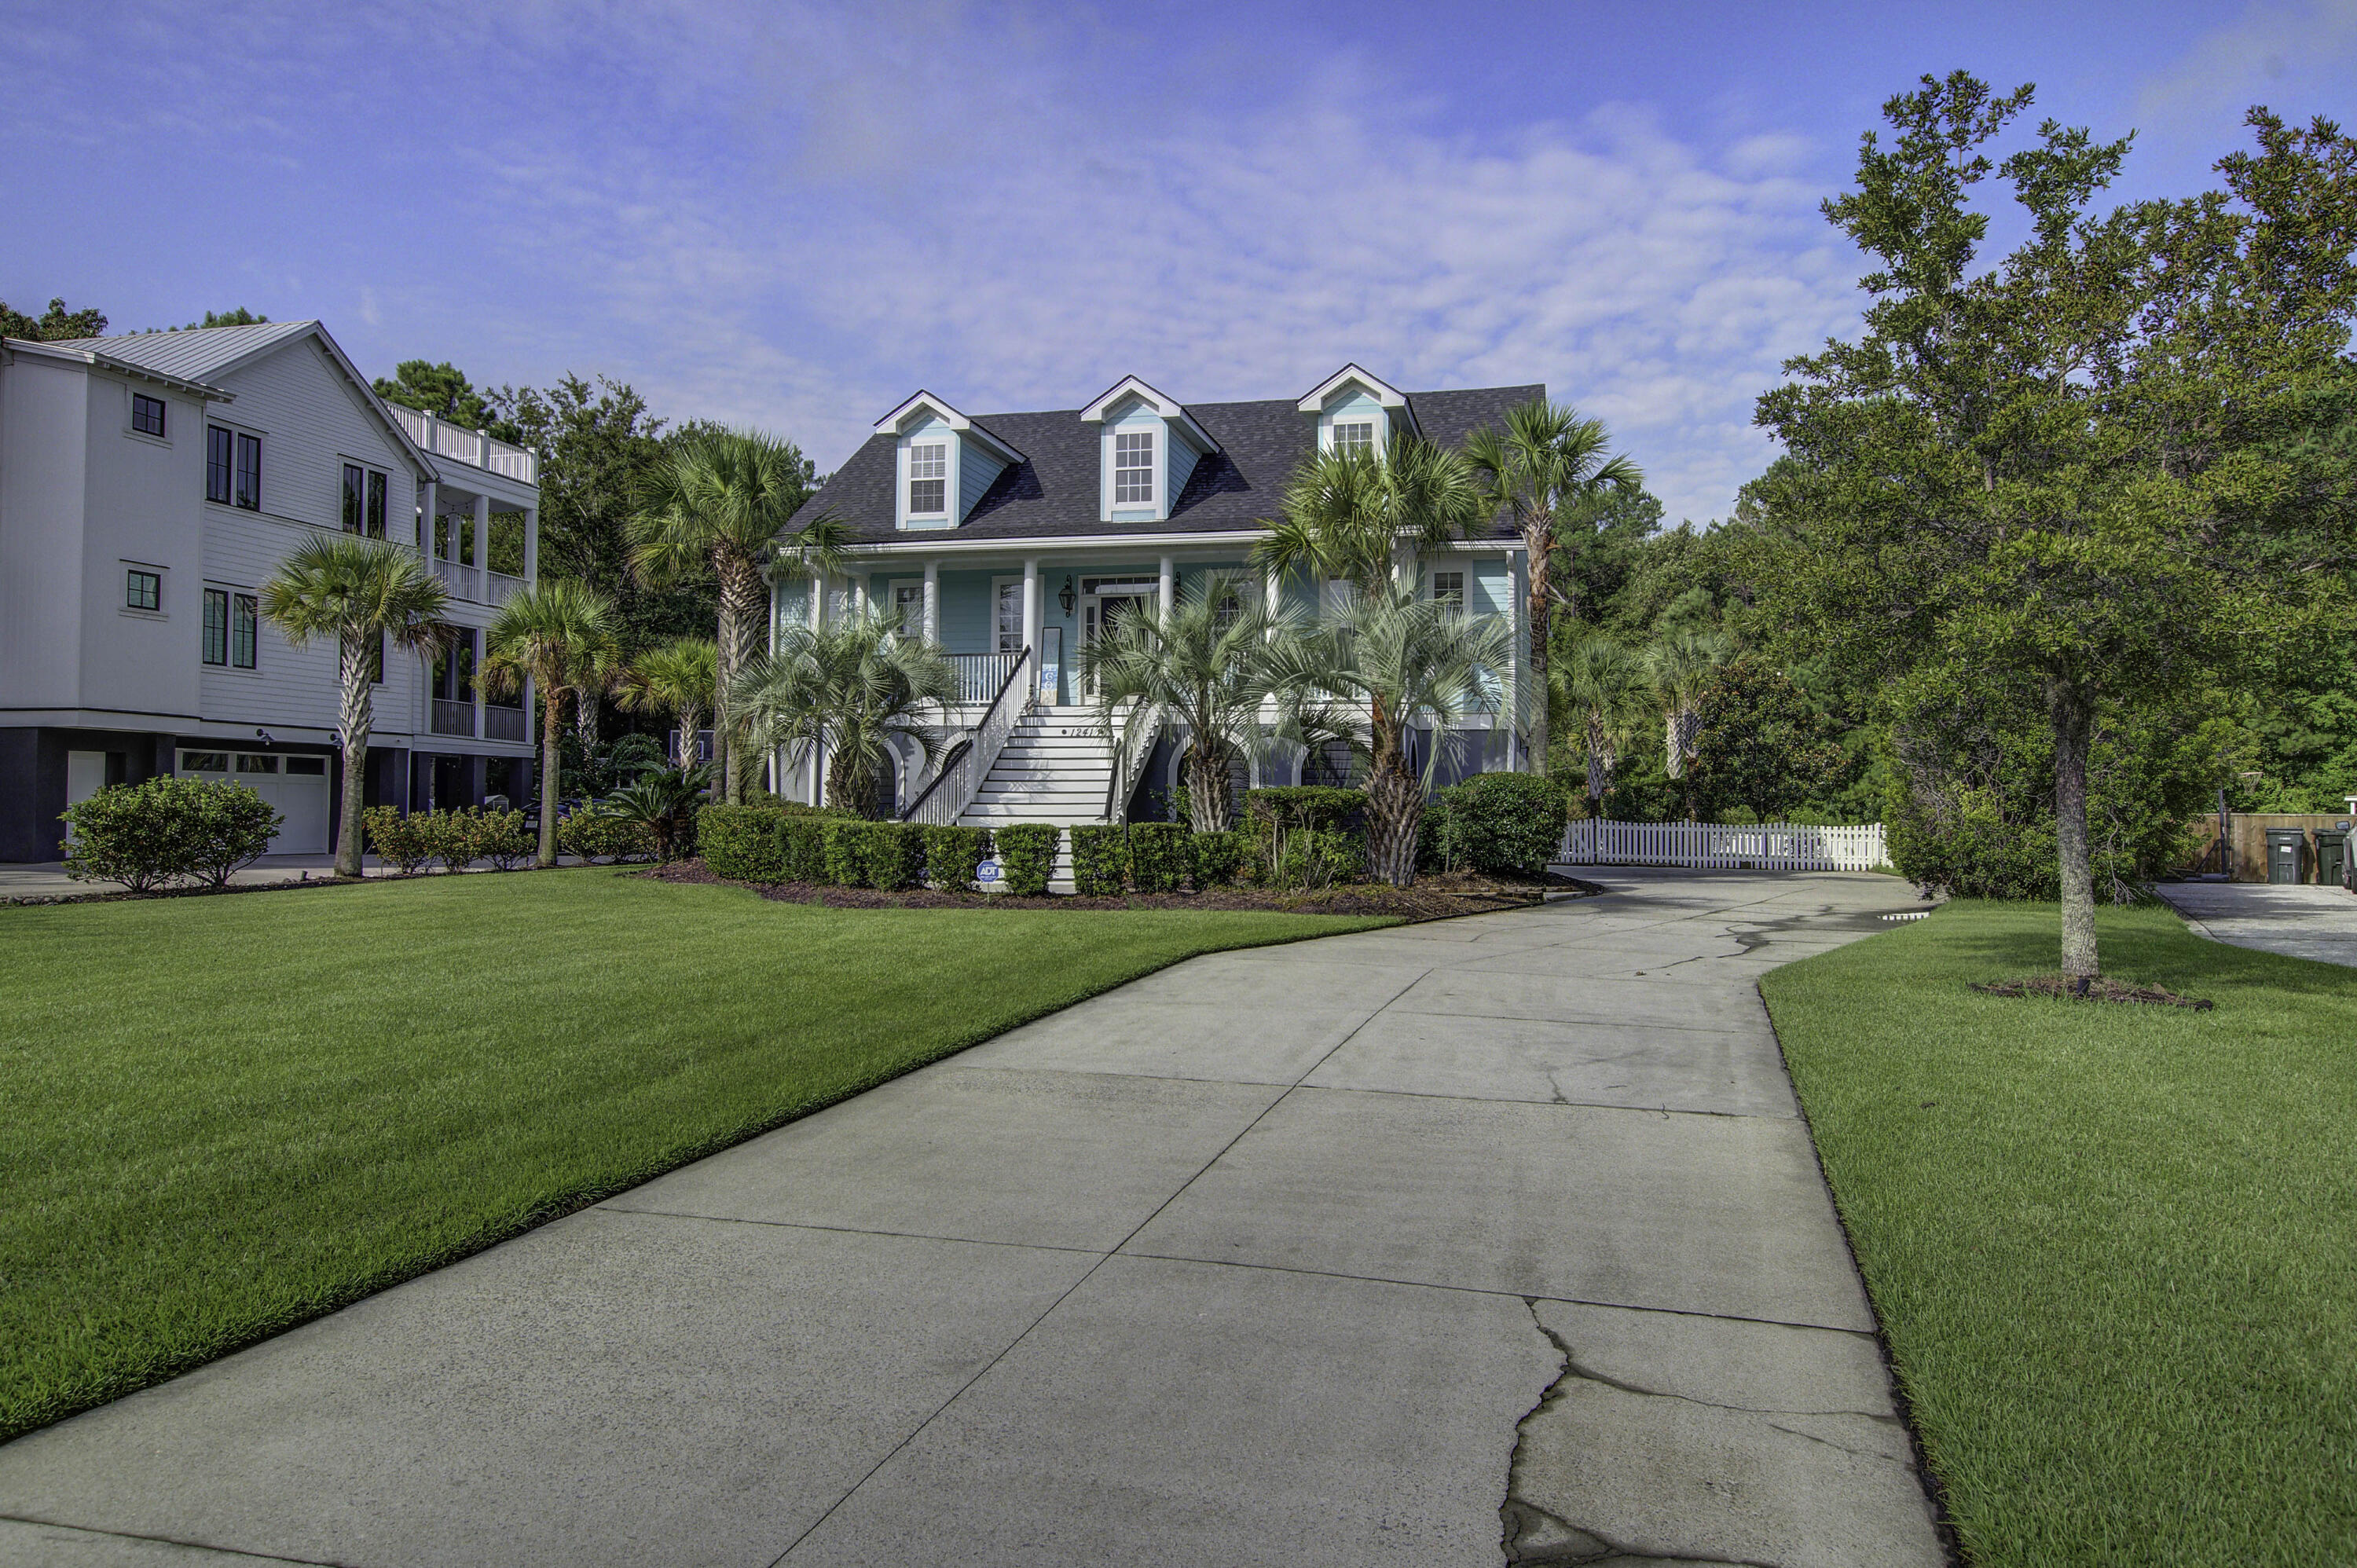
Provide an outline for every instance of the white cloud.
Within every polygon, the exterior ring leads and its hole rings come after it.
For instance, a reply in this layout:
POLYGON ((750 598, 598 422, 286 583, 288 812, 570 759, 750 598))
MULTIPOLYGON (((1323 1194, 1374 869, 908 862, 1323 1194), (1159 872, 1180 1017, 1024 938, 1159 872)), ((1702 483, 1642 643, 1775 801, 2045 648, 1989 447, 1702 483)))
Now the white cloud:
POLYGON ((2296 5, 2256 3, 2246 5, 2240 18, 2204 36, 2170 68, 2146 80, 2139 90, 2139 113, 2150 122, 2194 121, 2205 128, 2218 111, 2240 111, 2253 102, 2338 82, 2344 90, 2352 56, 2357 56, 2357 0, 2312 0, 2296 5))

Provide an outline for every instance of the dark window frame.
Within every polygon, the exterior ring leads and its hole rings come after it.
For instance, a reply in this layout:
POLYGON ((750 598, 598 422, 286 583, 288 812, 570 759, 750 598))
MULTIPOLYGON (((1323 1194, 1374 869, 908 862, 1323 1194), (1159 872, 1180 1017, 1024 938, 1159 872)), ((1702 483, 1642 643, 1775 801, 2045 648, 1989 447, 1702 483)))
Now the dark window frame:
POLYGON ((366 486, 366 471, 359 465, 346 462, 342 467, 342 481, 340 498, 340 523, 344 533, 360 534, 363 527, 362 516, 366 486))
POLYGON ((231 622, 231 668, 252 671, 258 668, 259 615, 257 596, 248 594, 234 594, 232 597, 232 613, 231 622))
POLYGON ((208 587, 203 590, 204 618, 201 649, 202 663, 209 667, 227 667, 229 655, 229 592, 225 589, 208 587))
POLYGON ((135 392, 132 395, 132 427, 135 432, 160 439, 167 439, 167 406, 165 400, 135 392))
POLYGON ((232 467, 233 433, 226 427, 217 424, 208 424, 206 490, 207 500, 229 505, 232 493, 232 467))
POLYGON ((389 479, 385 472, 371 469, 368 474, 363 531, 368 538, 382 540, 387 537, 389 479))
POLYGON ((162 574, 158 571, 135 566, 125 568, 125 608, 150 613, 161 613, 160 594, 162 574))
POLYGON ((259 511, 262 508, 262 438, 257 435, 235 431, 234 483, 232 503, 240 509, 259 511))

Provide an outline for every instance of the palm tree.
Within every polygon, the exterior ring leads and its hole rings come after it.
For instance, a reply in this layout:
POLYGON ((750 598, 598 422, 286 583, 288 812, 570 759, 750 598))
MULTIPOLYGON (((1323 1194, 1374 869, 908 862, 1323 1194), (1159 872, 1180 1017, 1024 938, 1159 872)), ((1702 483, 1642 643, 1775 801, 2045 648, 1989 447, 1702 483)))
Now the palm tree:
POLYGON ((788 524, 809 496, 809 465, 790 441, 753 431, 717 431, 680 442, 649 474, 629 530, 633 569, 649 584, 671 583, 709 572, 718 582, 715 748, 724 799, 741 801, 746 771, 732 738, 737 729, 727 714, 734 676, 751 659, 759 639, 767 599, 764 565, 771 581, 822 580, 839 566, 847 531, 828 516, 789 532, 788 524))
POLYGON ((440 583, 422 568, 416 554, 383 542, 339 534, 310 537, 290 553, 261 592, 261 610, 296 648, 317 639, 333 639, 339 650, 340 692, 339 731, 344 766, 335 874, 357 877, 361 872, 361 815, 364 799, 366 753, 372 725, 372 688, 386 645, 422 653, 444 639, 440 618, 447 611, 447 596, 440 583))
POLYGON ((1355 598, 1313 633, 1279 639, 1271 645, 1270 682, 1285 698, 1286 736, 1313 748, 1335 739, 1348 746, 1367 777, 1370 864, 1373 875, 1396 886, 1413 884, 1422 802, 1443 754, 1458 743, 1457 727, 1467 715, 1482 710, 1512 653, 1512 631, 1499 617, 1468 615, 1448 602, 1420 599, 1413 592, 1389 585, 1355 598), (1430 733, 1420 775, 1411 763, 1409 732, 1419 727, 1430 733))
POLYGON ((670 714, 677 719, 680 739, 676 763, 682 769, 696 766, 696 736, 702 716, 714 705, 716 680, 716 646, 711 639, 680 638, 639 655, 630 661, 621 679, 618 702, 626 711, 670 714))
POLYGON ((796 764, 816 748, 824 749, 826 803, 874 816, 877 780, 889 773, 893 740, 903 737, 920 747, 929 766, 939 762, 943 736, 926 712, 955 700, 960 687, 954 666, 937 646, 906 635, 894 616, 862 609, 820 627, 795 626, 783 628, 772 651, 753 657, 728 683, 730 722, 737 725, 749 756, 783 748, 796 764))
MULTIPOLYGON (((1548 670, 1549 628, 1557 564, 1568 571, 1577 547, 1567 530, 1574 522, 1592 522, 1609 495, 1634 491, 1642 482, 1642 473, 1626 455, 1606 455, 1610 437, 1602 422, 1580 417, 1574 409, 1538 399, 1509 409, 1503 431, 1489 425, 1476 431, 1465 441, 1465 456, 1484 484, 1494 508, 1505 509, 1522 537, 1528 565, 1526 616, 1532 669, 1548 670)), ((1526 744, 1538 771, 1545 772, 1548 759, 1547 706, 1543 701, 1531 706, 1526 744)))
POLYGON ((504 602, 487 630, 483 677, 497 691, 515 690, 527 676, 537 686, 542 703, 543 749, 538 866, 554 865, 560 754, 560 704, 565 691, 571 690, 582 700, 577 682, 583 666, 599 647, 613 642, 620 626, 611 601, 595 587, 567 579, 544 580, 504 602))
POLYGON ((1167 724, 1187 732, 1186 768, 1192 827, 1196 832, 1224 831, 1232 821, 1229 781, 1233 760, 1262 742, 1261 706, 1272 691, 1273 643, 1297 630, 1295 616, 1262 603, 1243 576, 1220 572, 1182 594, 1168 615, 1126 617, 1088 646, 1081 658, 1083 679, 1097 690, 1099 731, 1113 745, 1116 713, 1121 715, 1120 754, 1132 759, 1167 724))
POLYGON ((1590 814, 1599 816, 1620 752, 1625 748, 1653 693, 1644 660, 1602 633, 1592 633, 1577 641, 1550 671, 1551 693, 1577 721, 1585 745, 1587 791, 1591 803, 1590 814))
POLYGON ((575 733, 584 758, 589 757, 598 745, 599 703, 602 698, 618 691, 628 671, 619 634, 582 647, 566 660, 565 688, 575 698, 575 733))
POLYGON ((1306 566, 1315 579, 1347 581, 1361 596, 1379 596, 1397 576, 1403 551, 1419 551, 1477 533, 1492 513, 1478 477, 1462 455, 1407 434, 1390 442, 1378 457, 1359 451, 1322 452, 1307 461, 1289 484, 1280 502, 1281 514, 1254 550, 1259 564, 1282 575, 1306 566))
MULTIPOLYGON (((1664 714, 1665 769, 1671 779, 1684 782, 1699 738, 1699 705, 1730 651, 1727 639, 1715 631, 1689 630, 1669 634, 1647 651, 1645 663, 1648 678, 1660 701, 1664 714)), ((1691 786, 1684 788, 1689 822, 1695 817, 1691 786)))

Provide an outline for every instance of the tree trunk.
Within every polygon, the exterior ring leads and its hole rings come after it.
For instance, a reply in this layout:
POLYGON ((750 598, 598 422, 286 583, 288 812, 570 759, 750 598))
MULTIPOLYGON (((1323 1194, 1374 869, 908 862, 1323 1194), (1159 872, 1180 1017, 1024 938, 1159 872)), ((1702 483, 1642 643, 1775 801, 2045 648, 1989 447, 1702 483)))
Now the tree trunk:
POLYGON ((363 873, 361 813, 364 802, 366 754, 372 724, 371 648, 353 638, 345 638, 340 646, 341 698, 339 718, 343 768, 338 844, 334 870, 337 876, 360 877, 363 873))
POLYGON ((1552 564, 1546 546, 1551 531, 1551 519, 1546 528, 1524 538, 1529 571, 1527 610, 1530 659, 1527 685, 1536 693, 1527 743, 1532 756, 1533 771, 1544 777, 1549 770, 1549 635, 1552 564))
POLYGON ((678 767, 683 770, 697 765, 696 734, 701 710, 694 706, 683 706, 678 712, 679 740, 676 748, 678 767))
POLYGON ((1370 875, 1393 886, 1405 887, 1414 884, 1423 799, 1419 781, 1394 759, 1372 771, 1367 793, 1370 875))
POLYGON ((597 746, 598 740, 598 707, 596 694, 587 688, 576 688, 575 692, 576 703, 575 726, 576 736, 583 751, 586 764, 597 746))
POLYGON ((715 738, 716 763, 720 765, 724 798, 731 803, 742 804, 748 759, 741 755, 744 749, 733 734, 725 735, 726 715, 726 678, 749 664, 766 601, 759 566, 749 559, 732 558, 721 571, 720 617, 722 636, 720 656, 723 671, 716 710, 715 738))
POLYGON ((2055 789, 2061 915, 2062 972, 2083 995, 2088 981, 2099 972, 2091 860, 2086 822, 2087 771, 2093 725, 2092 704, 2083 693, 2060 682, 2049 681, 2048 693, 2055 748, 2055 789))
POLYGON ((556 832, 559 790, 559 764, 561 756, 559 703, 562 693, 544 678, 536 681, 543 707, 543 750, 540 795, 541 799, 539 839, 535 860, 537 866, 549 867, 556 865, 556 832))
POLYGON ((1231 824, 1230 813, 1228 760, 1224 754, 1208 751, 1200 739, 1191 746, 1186 768, 1192 832, 1200 832, 1227 831, 1231 824))
POLYGON ((829 753, 825 772, 825 805, 846 810, 862 818, 872 818, 875 811, 876 782, 872 770, 856 764, 848 750, 837 747, 829 753))

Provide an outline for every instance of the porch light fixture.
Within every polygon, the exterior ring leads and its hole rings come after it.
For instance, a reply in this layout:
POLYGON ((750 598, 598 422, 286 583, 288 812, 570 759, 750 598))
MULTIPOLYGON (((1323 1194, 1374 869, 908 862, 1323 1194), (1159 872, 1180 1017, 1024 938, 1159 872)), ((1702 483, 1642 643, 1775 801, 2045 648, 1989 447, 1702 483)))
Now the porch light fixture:
POLYGON ((1069 618, 1073 614, 1076 604, 1076 594, 1074 581, 1069 574, 1058 596, 1058 602, 1065 617, 1069 618))

